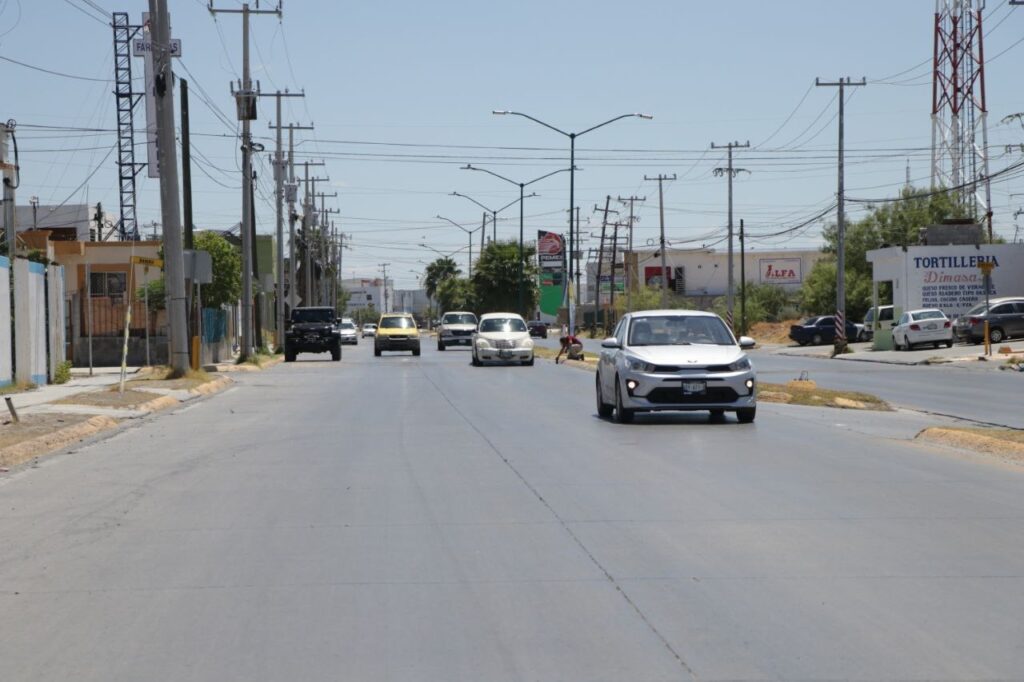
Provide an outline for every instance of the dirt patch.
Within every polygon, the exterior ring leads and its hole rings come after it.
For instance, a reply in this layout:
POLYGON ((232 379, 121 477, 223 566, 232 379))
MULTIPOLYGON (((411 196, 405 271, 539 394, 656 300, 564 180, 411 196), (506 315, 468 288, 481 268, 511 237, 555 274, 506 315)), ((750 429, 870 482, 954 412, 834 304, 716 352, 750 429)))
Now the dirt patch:
POLYGON ((791 381, 786 384, 777 384, 760 382, 758 386, 758 399, 762 401, 813 406, 824 406, 845 409, 853 409, 883 411, 890 411, 891 407, 884 401, 873 395, 855 392, 833 390, 818 388, 814 381, 791 381))
POLYGON ((110 390, 94 391, 78 394, 56 401, 56 404, 68 404, 115 408, 131 409, 160 397, 159 395, 151 392, 132 389, 126 389, 122 395, 115 387, 110 390))
POLYGON ((954 447, 972 450, 988 454, 993 454, 1015 462, 1024 464, 1024 431, 1007 429, 981 428, 960 428, 930 427, 920 432, 916 438, 940 443, 954 447))
POLYGON ((753 324, 749 329, 748 335, 755 339, 758 344, 780 344, 787 345, 793 343, 789 336, 790 326, 800 323, 799 319, 785 321, 772 323, 770 322, 761 322, 753 324))
POLYGON ((15 423, 9 418, 5 419, 0 426, 0 448, 5 448, 11 445, 43 435, 68 426, 72 426, 87 421, 90 415, 58 414, 43 414, 37 414, 21 415, 20 423, 15 423))
POLYGON ((140 389, 153 388, 183 390, 190 390, 204 383, 203 380, 184 377, 176 379, 137 379, 126 382, 126 387, 131 388, 142 388, 140 389))

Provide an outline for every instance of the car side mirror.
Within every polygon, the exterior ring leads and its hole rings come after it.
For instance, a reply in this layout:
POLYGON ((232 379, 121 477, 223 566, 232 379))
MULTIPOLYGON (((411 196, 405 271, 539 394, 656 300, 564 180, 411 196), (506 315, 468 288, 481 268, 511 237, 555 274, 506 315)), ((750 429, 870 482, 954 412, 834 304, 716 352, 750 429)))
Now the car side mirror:
POLYGON ((746 350, 754 348, 756 345, 756 341, 752 338, 748 336, 740 336, 738 341, 740 348, 746 350))
POLYGON ((601 343, 602 348, 615 349, 620 348, 619 341, 615 337, 611 337, 603 340, 601 343))

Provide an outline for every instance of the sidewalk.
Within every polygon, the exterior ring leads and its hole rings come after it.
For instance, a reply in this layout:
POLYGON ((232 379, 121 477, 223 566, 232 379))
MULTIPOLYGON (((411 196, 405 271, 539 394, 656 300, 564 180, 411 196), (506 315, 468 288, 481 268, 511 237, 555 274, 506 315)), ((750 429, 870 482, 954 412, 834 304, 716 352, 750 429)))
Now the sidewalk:
MULTIPOLYGON (((837 356, 835 360, 883 363, 887 364, 908 365, 964 363, 980 363, 979 359, 984 356, 984 345, 954 344, 951 348, 941 347, 937 349, 930 347, 922 347, 907 351, 897 351, 893 350, 873 351, 870 343, 854 343, 849 346, 853 352, 837 356)), ((758 347, 764 351, 778 355, 797 357, 829 358, 832 353, 832 345, 812 346, 781 345, 765 344, 758 347)), ((1024 356, 1024 338, 993 345, 992 354, 987 360, 993 366, 998 366, 1011 355, 998 352, 1001 348, 1009 347, 1013 355, 1024 356)))

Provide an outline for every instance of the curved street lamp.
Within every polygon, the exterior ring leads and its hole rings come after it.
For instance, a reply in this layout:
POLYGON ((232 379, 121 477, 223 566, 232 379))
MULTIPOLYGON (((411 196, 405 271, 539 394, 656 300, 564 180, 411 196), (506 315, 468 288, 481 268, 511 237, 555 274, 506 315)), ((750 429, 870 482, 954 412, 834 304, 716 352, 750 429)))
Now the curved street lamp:
MULTIPOLYGON (((443 220, 444 220, 457 227, 467 233, 468 237, 468 260, 467 262, 468 278, 472 279, 472 234, 477 230, 482 230, 484 226, 482 225, 479 227, 470 229, 446 217, 439 214, 434 217, 443 220)), ((461 247, 457 252, 462 250, 461 247)))
MULTIPOLYGON (((518 202, 522 201, 522 198, 515 200, 498 209, 491 209, 475 199, 467 195, 454 191, 449 196, 456 196, 466 198, 492 215, 492 227, 493 225, 492 239, 496 242, 496 234, 497 214, 503 211, 518 202)), ((483 233, 482 235, 481 249, 483 247, 483 233)), ((534 192, 530 196, 537 196, 534 192)))
MULTIPOLYGON (((518 182, 487 169, 473 166, 468 164, 460 169, 485 172, 504 181, 518 186, 520 190, 519 253, 518 278, 518 312, 525 315, 523 300, 524 296, 523 285, 524 253, 524 193, 525 187, 562 172, 573 170, 568 168, 556 170, 526 182, 518 182)), ((537 196, 534 192, 529 196, 537 196)))
MULTIPOLYGON (((573 286, 574 281, 572 263, 575 247, 573 220, 574 202, 575 148, 576 138, 621 119, 635 117, 649 120, 653 119, 653 115, 638 113, 623 114, 578 132, 567 132, 525 113, 507 110, 492 110, 493 115, 514 115, 528 119, 560 134, 569 138, 570 142, 570 194, 569 217, 569 265, 567 275, 568 281, 567 293, 573 286)), ((568 305, 570 333, 575 327, 575 305, 568 305)), ((576 279, 578 280, 578 261, 576 279)))

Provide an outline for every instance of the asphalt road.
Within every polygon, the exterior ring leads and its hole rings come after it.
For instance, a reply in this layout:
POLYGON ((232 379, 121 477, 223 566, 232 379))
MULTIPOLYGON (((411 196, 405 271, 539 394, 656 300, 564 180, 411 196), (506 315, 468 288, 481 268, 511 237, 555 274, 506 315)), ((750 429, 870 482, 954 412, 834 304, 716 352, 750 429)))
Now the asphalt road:
POLYGON ((241 377, 232 391, 141 424, 112 438, 0 478, 0 680, 136 681, 425 680, 507 681, 1022 679, 1024 657, 1024 473, 911 442, 924 417, 762 405, 755 424, 709 423, 704 415, 647 415, 626 427, 595 419, 591 373, 543 361, 532 367, 471 367, 465 349, 374 357, 366 342, 345 350, 344 362, 302 361, 241 377))

